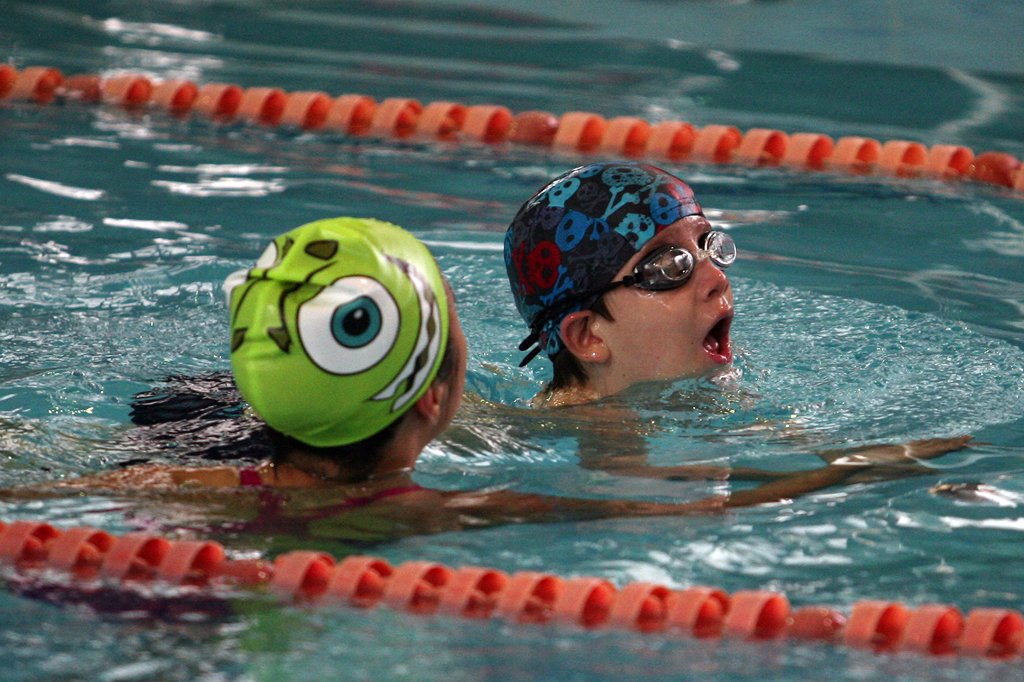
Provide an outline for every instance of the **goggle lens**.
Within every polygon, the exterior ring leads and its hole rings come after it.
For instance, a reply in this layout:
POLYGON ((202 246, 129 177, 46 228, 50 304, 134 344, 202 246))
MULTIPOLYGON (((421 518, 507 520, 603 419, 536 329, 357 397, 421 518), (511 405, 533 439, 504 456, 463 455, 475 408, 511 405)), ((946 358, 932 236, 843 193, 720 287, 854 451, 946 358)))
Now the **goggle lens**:
POLYGON ((723 232, 717 231, 712 231, 707 234, 703 248, 707 252, 710 259, 720 268, 726 268, 734 262, 737 256, 737 249, 734 241, 731 236, 723 232))
POLYGON ((639 280, 638 285, 644 288, 655 290, 672 288, 687 280, 693 272, 695 261, 694 256, 687 250, 677 247, 667 247, 654 253, 637 266, 639 280))
MULTIPOLYGON (((671 289, 681 286, 691 277, 696 265, 696 258, 689 250, 678 246, 665 246, 653 252, 634 269, 635 285, 645 289, 655 291, 671 289)), ((701 243, 701 249, 716 266, 722 269, 726 268, 736 260, 737 252, 734 240, 728 234, 718 231, 712 231, 703 236, 701 243)))

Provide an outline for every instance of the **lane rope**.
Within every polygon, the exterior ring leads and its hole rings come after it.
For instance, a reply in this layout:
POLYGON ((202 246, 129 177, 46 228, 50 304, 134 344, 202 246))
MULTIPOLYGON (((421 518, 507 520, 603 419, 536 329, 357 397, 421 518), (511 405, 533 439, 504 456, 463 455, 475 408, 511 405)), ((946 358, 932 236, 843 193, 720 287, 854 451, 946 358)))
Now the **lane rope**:
POLYGON ((424 104, 415 99, 394 97, 378 101, 361 94, 332 95, 321 91, 290 92, 274 87, 244 87, 226 83, 197 84, 187 80, 153 81, 142 74, 122 74, 106 78, 91 73, 65 77, 56 67, 32 66, 19 71, 7 63, 0 65, 0 100, 31 102, 41 105, 70 101, 116 106, 131 110, 156 109, 180 118, 195 114, 220 123, 234 122, 400 140, 429 139, 463 143, 535 145, 566 154, 592 154, 677 163, 734 164, 757 167, 782 167, 801 171, 981 182, 1024 193, 1024 163, 1011 154, 998 151, 975 152, 966 146, 946 144, 925 145, 919 142, 898 139, 883 141, 861 136, 832 137, 821 133, 755 128, 743 131, 732 125, 711 124, 701 127, 683 121, 650 122, 626 115, 607 119, 598 113, 575 111, 558 115, 543 111, 514 112, 502 105, 468 105, 443 100, 424 104))
POLYGON ((188 604, 199 610, 229 613, 226 603, 218 610, 210 605, 227 589, 259 590, 286 602, 313 606, 367 608, 380 606, 417 615, 439 615, 472 619, 498 618, 523 625, 558 625, 588 629, 615 629, 677 637, 819 642, 882 653, 910 653, 1020 661, 1024 652, 1024 615, 1013 609, 977 608, 964 615, 957 607, 943 604, 906 605, 899 602, 868 600, 855 602, 848 615, 828 606, 815 605, 793 608, 783 592, 753 590, 732 592, 700 585, 678 590, 645 581, 618 586, 598 576, 566 578, 544 572, 526 571, 509 574, 498 569, 475 566, 453 568, 431 561, 411 561, 395 566, 380 557, 357 555, 338 561, 328 553, 307 550, 287 552, 273 559, 233 559, 216 541, 170 540, 151 533, 129 533, 119 537, 89 526, 61 530, 45 522, 22 520, 0 525, 0 566, 11 590, 31 596, 45 595, 54 602, 90 603, 107 610, 120 603, 128 610, 139 610, 139 598, 148 594, 151 614, 188 613, 188 604), (174 587, 183 590, 186 605, 171 609, 174 587))

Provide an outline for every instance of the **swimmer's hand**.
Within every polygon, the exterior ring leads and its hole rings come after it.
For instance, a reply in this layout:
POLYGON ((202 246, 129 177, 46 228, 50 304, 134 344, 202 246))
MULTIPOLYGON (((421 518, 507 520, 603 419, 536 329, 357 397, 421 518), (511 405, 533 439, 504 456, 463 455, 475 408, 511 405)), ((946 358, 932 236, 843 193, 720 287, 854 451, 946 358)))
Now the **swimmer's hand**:
POLYGON ((843 451, 830 451, 818 454, 832 466, 854 471, 845 481, 849 484, 888 480, 931 473, 936 470, 923 464, 926 461, 969 446, 972 436, 958 436, 956 437, 919 440, 899 445, 886 445, 872 446, 843 451))
POLYGON ((862 483, 872 481, 887 480, 933 472, 933 469, 923 466, 922 462, 965 447, 971 440, 971 436, 960 436, 952 438, 932 439, 914 441, 901 445, 882 445, 819 453, 828 465, 811 470, 791 473, 782 478, 765 483, 751 490, 733 491, 724 503, 725 507, 737 507, 791 499, 807 493, 839 484, 862 483))
POLYGON ((819 452, 818 456, 831 465, 860 467, 912 465, 919 462, 936 458, 953 451, 965 448, 972 439, 970 435, 954 437, 918 440, 899 445, 882 445, 870 446, 852 449, 819 452))

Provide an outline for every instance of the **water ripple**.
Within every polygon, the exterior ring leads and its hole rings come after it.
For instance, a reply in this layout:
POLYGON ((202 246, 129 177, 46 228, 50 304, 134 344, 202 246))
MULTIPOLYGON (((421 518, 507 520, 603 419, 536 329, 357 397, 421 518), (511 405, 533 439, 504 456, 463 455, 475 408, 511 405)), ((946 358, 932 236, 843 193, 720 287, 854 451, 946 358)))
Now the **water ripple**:
POLYGON ((106 196, 106 191, 99 189, 92 189, 67 185, 54 181, 31 177, 13 173, 9 173, 4 176, 7 180, 19 183, 56 196, 86 201, 96 201, 106 196))

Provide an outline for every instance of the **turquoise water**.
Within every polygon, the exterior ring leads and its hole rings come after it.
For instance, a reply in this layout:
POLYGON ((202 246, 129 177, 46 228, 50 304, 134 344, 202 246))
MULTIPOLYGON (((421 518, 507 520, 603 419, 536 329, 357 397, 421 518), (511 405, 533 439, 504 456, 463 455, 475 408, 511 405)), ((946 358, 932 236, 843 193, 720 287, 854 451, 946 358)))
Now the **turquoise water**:
MULTIPOLYGON (((930 475, 830 490, 785 504, 736 511, 724 517, 527 525, 408 539, 370 548, 395 564, 412 558, 634 581, 785 591, 794 604, 827 604, 846 611, 861 598, 1022 608, 1019 534, 1024 526, 1024 315, 1024 200, 996 188, 707 166, 669 166, 692 184, 713 220, 733 233, 743 258, 729 273, 736 290, 736 370, 713 381, 639 390, 624 398, 635 407, 649 461, 796 469, 819 465, 814 450, 972 432, 982 445, 935 461, 930 475), (995 487, 995 501, 958 501, 927 492, 937 483, 972 483, 995 487)), ((548 178, 582 160, 527 148, 493 148, 348 139, 73 106, 3 105, 0 113, 0 487, 105 469, 139 456, 180 462, 181 451, 140 446, 127 417, 131 397, 171 374, 198 374, 227 368, 226 323, 220 281, 258 256, 267 237, 325 214, 371 214, 409 227, 430 244, 456 291, 470 344, 471 400, 453 429, 422 458, 420 482, 449 489, 497 485, 570 496, 692 499, 716 490, 715 484, 637 481, 579 467, 601 432, 601 421, 574 413, 541 416, 519 408, 544 381, 543 366, 519 371, 516 346, 524 333, 508 295, 500 247, 505 224, 521 202, 548 178)), ((1021 34, 1024 12, 1014 3, 970 3, 959 40, 950 39, 946 3, 866 3, 863 11, 822 3, 590 3, 586 19, 546 3, 291 3, 209 2, 6 3, 0 48, 16 65, 49 64, 71 73, 136 70, 163 77, 440 100, 693 121, 960 144, 1024 156, 1024 65, 1000 36, 1021 34), (778 26, 761 40, 746 26, 778 26), (798 17, 809 30, 790 41, 798 17)), ((227 619, 192 624, 99 616, 0 593, 0 648, 11 679, 313 679, 327 672, 349 679, 808 679, 824 668, 845 679, 962 679, 968 672, 960 661, 878 656, 814 645, 714 643, 626 634, 411 618, 385 611, 303 610, 244 598, 227 619)), ((1 502, 0 517, 126 530, 200 523, 211 513, 200 507, 144 506, 138 500, 79 497, 41 502, 1 502)), ((219 537, 234 549, 262 549, 267 537, 219 537)), ((981 664, 969 675, 1011 679, 1010 666, 981 664)), ((322 538, 317 546, 340 556, 347 546, 322 538)))

